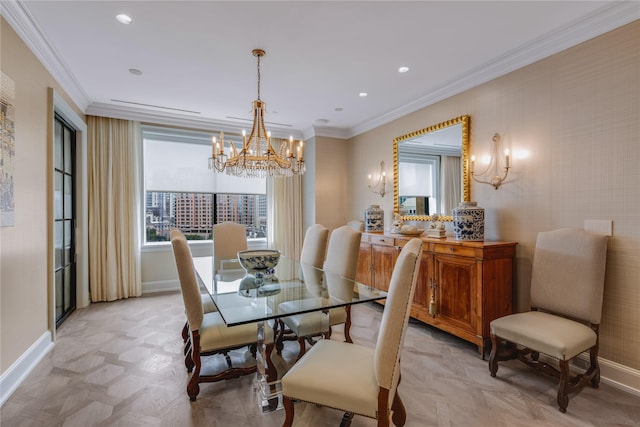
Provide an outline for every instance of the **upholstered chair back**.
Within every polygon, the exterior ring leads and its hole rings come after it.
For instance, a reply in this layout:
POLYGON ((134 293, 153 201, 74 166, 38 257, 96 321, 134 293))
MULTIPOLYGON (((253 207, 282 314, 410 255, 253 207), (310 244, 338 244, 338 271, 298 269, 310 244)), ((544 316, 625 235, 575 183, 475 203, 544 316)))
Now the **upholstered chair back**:
POLYGON ((204 316, 202 301, 191 254, 187 241, 183 234, 178 229, 173 229, 170 234, 171 238, 171 242, 177 267, 182 294, 190 330, 193 331, 199 330, 204 316))
POLYGON ((580 229, 567 228, 538 233, 533 260, 531 286, 531 307, 561 314, 595 324, 599 324, 601 319, 607 244, 607 236, 590 233, 580 229))
POLYGON ((307 229, 306 231, 300 256, 300 262, 306 264, 319 268, 321 268, 324 262, 329 234, 329 229, 320 224, 314 224, 307 229))
POLYGON ((374 363, 376 376, 379 386, 390 390, 389 397, 389 408, 400 378, 400 355, 409 317, 411 304, 414 297, 423 243, 420 239, 414 238, 409 241, 402 249, 395 264, 391 279, 387 298, 385 304, 375 350, 374 363))
POLYGON ((359 253, 361 237, 362 233, 348 226, 342 226, 333 230, 329 238, 327 253, 323 268, 324 270, 350 279, 354 279, 357 271, 357 262, 359 253))
MULTIPOLYGON (((213 225, 213 252, 214 268, 216 272, 222 269, 222 261, 229 260, 237 260, 237 252, 247 250, 247 246, 246 229, 245 225, 232 222, 224 222, 213 225)), ((238 268, 240 267, 238 263, 238 268)))

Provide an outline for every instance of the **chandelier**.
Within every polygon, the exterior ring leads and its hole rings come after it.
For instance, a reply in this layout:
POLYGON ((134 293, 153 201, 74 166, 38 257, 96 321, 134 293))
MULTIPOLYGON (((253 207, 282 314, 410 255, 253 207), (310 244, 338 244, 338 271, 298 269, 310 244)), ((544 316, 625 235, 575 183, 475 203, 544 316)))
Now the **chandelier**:
POLYGON ((257 99, 253 101, 253 124, 248 139, 244 130, 242 132, 243 144, 242 149, 238 151, 233 141, 229 140, 229 146, 228 155, 225 151, 224 133, 221 132, 219 141, 213 136, 212 141, 212 155, 208 160, 208 167, 218 172, 226 171, 228 175, 251 178, 263 178, 269 176, 291 176, 295 174, 302 175, 305 171, 305 165, 303 157, 303 141, 295 143, 292 136, 287 140, 281 140, 277 152, 273 147, 270 132, 266 132, 264 122, 265 104, 260 98, 260 58, 265 55, 265 50, 255 49, 251 52, 257 59, 257 99))

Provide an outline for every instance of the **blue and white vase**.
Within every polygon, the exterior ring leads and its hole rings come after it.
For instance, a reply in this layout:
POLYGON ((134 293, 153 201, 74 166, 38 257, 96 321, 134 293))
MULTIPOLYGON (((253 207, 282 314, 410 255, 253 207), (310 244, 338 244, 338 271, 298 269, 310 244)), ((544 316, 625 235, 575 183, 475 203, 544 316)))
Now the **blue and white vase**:
POLYGON ((454 236, 456 240, 473 241, 480 241, 484 240, 484 208, 477 207, 477 202, 461 202, 460 206, 453 210, 453 216, 454 236))
POLYGON ((365 232, 384 232, 384 210, 378 205, 370 205, 365 211, 365 232))

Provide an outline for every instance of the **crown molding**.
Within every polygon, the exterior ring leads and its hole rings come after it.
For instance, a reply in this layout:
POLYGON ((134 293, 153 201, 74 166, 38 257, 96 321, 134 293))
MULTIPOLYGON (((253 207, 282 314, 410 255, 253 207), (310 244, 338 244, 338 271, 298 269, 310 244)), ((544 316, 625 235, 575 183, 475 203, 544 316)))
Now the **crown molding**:
MULTIPOLYGON (((312 126, 304 131, 277 129, 271 130, 274 137, 287 138, 292 135, 296 138, 309 138, 315 136, 321 136, 344 139, 348 139, 385 124, 484 83, 636 20, 640 18, 640 2, 631 0, 610 3, 582 18, 564 27, 539 38, 452 79, 412 102, 349 128, 316 127, 312 126)), ((47 41, 21 1, 3 1, 0 12, 79 108, 89 114, 156 123, 163 123, 182 127, 231 132, 240 132, 243 128, 242 124, 221 120, 175 114, 167 114, 148 109, 93 103, 51 45, 47 41)))
POLYGON ((314 137, 318 136, 323 137, 328 137, 342 139, 350 139, 349 133, 350 135, 349 129, 345 128, 327 127, 320 127, 312 126, 303 132, 305 140, 314 137))
POLYGON ((363 122, 349 129, 347 138, 350 138, 385 124, 455 95, 499 77, 586 41, 636 20, 640 18, 640 1, 622 1, 609 4, 562 28, 551 32, 505 54, 450 80, 431 92, 403 106, 372 119, 363 122))
POLYGON ((90 103, 90 98, 78 82, 72 72, 61 59, 60 56, 51 44, 46 39, 35 22, 32 16, 21 1, 3 1, 0 10, 2 15, 29 48, 72 100, 83 112, 90 103))

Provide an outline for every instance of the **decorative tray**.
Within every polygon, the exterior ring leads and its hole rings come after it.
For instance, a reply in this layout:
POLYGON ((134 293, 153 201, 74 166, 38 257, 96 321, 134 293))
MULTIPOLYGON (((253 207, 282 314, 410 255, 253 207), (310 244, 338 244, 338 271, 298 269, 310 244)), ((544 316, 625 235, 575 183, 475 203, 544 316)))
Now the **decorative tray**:
POLYGON ((408 230, 402 231, 402 229, 399 233, 403 235, 410 235, 415 236, 420 235, 424 233, 424 230, 408 230))

